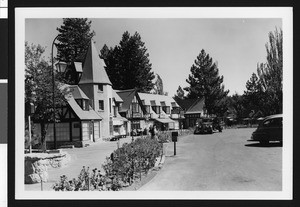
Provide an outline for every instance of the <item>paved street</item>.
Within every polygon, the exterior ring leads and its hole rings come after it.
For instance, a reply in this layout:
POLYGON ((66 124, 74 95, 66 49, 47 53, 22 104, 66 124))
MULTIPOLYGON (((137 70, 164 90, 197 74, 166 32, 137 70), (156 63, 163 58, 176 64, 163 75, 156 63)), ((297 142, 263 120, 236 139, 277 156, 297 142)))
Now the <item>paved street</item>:
POLYGON ((140 188, 141 191, 165 191, 179 190, 184 191, 191 191, 195 190, 200 191, 220 191, 224 190, 235 191, 279 191, 282 187, 282 147, 276 143, 272 143, 268 146, 262 146, 255 142, 247 142, 255 128, 247 128, 245 129, 227 129, 220 133, 215 133, 211 135, 192 135, 180 139, 177 145, 177 155, 173 157, 173 143, 169 144, 167 151, 165 163, 163 167, 157 175, 149 182, 140 188))

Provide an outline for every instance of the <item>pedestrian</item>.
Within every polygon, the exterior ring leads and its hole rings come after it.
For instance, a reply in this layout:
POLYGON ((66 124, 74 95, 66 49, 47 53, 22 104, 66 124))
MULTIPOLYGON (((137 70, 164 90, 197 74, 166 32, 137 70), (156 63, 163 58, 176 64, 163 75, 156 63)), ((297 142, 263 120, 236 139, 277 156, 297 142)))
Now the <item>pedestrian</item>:
POLYGON ((156 125, 154 125, 153 130, 153 139, 158 140, 158 131, 156 127, 156 125))

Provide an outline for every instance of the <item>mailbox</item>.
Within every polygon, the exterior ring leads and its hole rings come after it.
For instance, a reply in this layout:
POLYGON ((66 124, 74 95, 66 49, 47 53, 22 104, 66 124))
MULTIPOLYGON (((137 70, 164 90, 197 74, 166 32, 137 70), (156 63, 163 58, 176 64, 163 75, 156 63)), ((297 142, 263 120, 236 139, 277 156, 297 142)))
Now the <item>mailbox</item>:
POLYGON ((172 132, 172 140, 173 142, 177 142, 178 132, 172 132))

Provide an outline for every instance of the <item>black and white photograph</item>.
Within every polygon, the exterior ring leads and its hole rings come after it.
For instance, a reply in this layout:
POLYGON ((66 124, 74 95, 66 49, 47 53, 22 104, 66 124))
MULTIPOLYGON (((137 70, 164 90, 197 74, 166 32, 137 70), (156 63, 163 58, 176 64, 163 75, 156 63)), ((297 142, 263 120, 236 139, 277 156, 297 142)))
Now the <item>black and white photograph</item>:
POLYGON ((16 101, 15 110, 15 153, 16 163, 15 185, 16 199, 203 199, 292 199, 293 127, 293 91, 292 10, 288 8, 252 8, 15 8, 16 47, 15 92, 16 101))

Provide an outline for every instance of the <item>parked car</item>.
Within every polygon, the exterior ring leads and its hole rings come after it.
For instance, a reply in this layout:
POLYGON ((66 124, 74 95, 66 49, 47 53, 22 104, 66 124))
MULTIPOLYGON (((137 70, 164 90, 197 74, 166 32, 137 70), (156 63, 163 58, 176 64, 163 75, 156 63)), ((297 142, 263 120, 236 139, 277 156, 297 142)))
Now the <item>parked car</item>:
POLYGON ((197 121, 197 123, 196 127, 194 131, 194 134, 211 134, 213 133, 212 120, 213 119, 208 118, 204 118, 199 121, 197 121))
POLYGON ((261 121, 257 129, 252 133, 251 140, 248 141, 258 141, 262 144, 267 144, 271 141, 278 141, 282 142, 282 122, 283 118, 282 114, 275 114, 277 115, 272 115, 265 118, 261 121))
POLYGON ((218 118, 214 118, 212 124, 213 131, 214 130, 219 130, 217 131, 222 132, 223 127, 221 126, 223 125, 220 119, 218 118))

